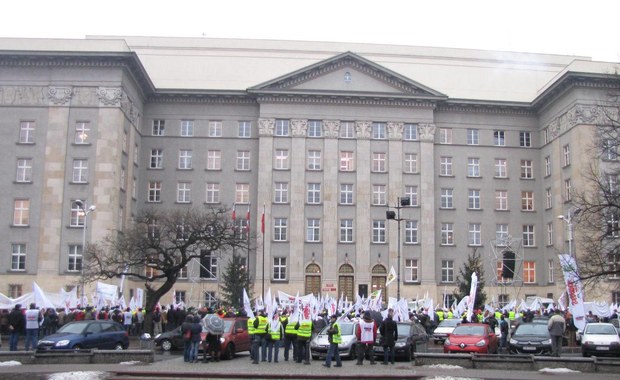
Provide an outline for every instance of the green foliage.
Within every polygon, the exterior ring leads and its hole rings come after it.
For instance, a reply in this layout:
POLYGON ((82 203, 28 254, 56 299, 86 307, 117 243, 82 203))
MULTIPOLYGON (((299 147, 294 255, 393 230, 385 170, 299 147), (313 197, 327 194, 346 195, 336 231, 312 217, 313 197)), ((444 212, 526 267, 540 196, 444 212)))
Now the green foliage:
POLYGON ((455 290, 454 295, 459 300, 469 295, 471 287, 471 277, 474 272, 477 274, 478 282, 474 307, 476 309, 483 308, 486 302, 487 295, 484 292, 485 281, 484 280, 484 263, 480 253, 479 253, 477 248, 474 248, 468 256, 466 261, 463 266, 459 271, 457 278, 458 289, 455 290))
POLYGON ((249 274, 241 256, 234 253, 222 277, 221 291, 222 293, 222 303, 226 306, 232 306, 239 310, 243 310, 243 289, 245 288, 248 293, 248 297, 252 298, 251 291, 251 283, 249 274))

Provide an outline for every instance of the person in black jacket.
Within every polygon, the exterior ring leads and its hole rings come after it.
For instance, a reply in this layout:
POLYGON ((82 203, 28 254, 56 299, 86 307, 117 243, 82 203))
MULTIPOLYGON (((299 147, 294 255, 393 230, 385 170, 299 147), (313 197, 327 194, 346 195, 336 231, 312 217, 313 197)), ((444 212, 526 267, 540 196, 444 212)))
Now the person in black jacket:
POLYGON ((10 333, 10 351, 17 351, 17 347, 19 339, 19 336, 23 333, 25 326, 25 318, 22 312, 20 304, 16 304, 13 310, 9 313, 8 322, 10 333))
POLYGON ((387 317, 381 324, 379 330, 381 334, 382 339, 382 343, 384 354, 383 362, 380 364, 387 365, 388 363, 388 357, 391 364, 395 364, 395 343, 398 338, 398 334, 397 323, 393 319, 393 309, 389 308, 387 317))

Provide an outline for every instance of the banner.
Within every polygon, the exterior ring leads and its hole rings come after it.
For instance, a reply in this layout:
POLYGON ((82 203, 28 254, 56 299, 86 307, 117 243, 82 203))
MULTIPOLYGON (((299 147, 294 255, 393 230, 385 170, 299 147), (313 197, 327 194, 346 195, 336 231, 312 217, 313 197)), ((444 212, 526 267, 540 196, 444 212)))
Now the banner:
POLYGON ((388 286, 397 279, 397 274, 393 266, 392 266, 388 275, 387 278, 385 286, 387 287, 388 286))
POLYGON ((474 272, 471 277, 471 285, 469 297, 467 303, 467 320, 471 322, 472 320, 472 316, 475 303, 477 289, 478 279, 477 274, 474 272))
POLYGON ((585 326, 585 316, 583 288, 578 275, 577 266, 574 258, 567 254, 559 254, 560 265, 563 272, 567 290, 568 298, 568 305, 569 309, 572 314, 574 325, 581 331, 585 326))
POLYGON ((118 286, 114 285, 107 284, 98 281, 96 284, 96 293, 98 297, 103 298, 104 301, 108 301, 110 303, 114 302, 117 298, 118 290, 118 286))

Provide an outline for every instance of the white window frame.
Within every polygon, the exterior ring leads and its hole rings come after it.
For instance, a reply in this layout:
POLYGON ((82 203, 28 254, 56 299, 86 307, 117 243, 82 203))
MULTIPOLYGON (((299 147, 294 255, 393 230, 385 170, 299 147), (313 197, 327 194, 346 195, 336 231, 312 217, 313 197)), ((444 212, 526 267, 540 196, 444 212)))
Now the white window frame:
POLYGON ((220 203, 220 184, 218 183, 206 183, 206 198, 205 203, 211 204, 215 204, 220 203))
POLYGON ((287 279, 287 275, 286 258, 282 257, 274 257, 273 260, 273 280, 276 281, 284 281, 287 279))
POLYGON ((163 149, 157 148, 153 148, 155 149, 151 149, 150 156, 149 165, 149 169, 162 169, 163 167, 163 149))
POLYGON ((322 164, 321 151, 319 150, 308 150, 307 155, 307 170, 312 171, 318 171, 322 170, 322 164))
POLYGON ((309 204, 320 204, 321 202, 321 183, 307 183, 307 192, 306 203, 309 204))
POLYGON ((352 184, 340 184, 340 189, 339 204, 344 205, 353 205, 354 203, 354 185, 352 184))
POLYGON ((440 159, 440 170, 439 175, 442 176, 453 176, 453 174, 452 157, 448 156, 441 156, 440 159))
POLYGON ((207 153, 207 165, 206 170, 210 170, 217 171, 221 170, 222 166, 222 158, 221 151, 219 150, 208 150, 207 153))
POLYGON ((35 142, 34 136, 36 129, 36 122, 32 121, 20 121, 19 144, 34 144, 35 142))
POLYGON ((223 125, 222 121, 210 121, 208 125, 208 137, 215 138, 222 137, 222 133, 223 125))
POLYGON ((353 235, 354 230, 353 227, 353 219, 340 219, 339 243, 352 243, 354 242, 353 235))
POLYGON ((372 223, 372 243, 377 244, 382 244, 386 243, 386 221, 384 220, 373 220, 372 223))
POLYGON ((161 119, 154 119, 152 123, 152 136, 165 136, 165 120, 161 119))
POLYGON ((467 129, 467 145, 479 145, 479 130, 477 129, 467 129))
POLYGON ((186 149, 181 149, 180 151, 179 149, 178 169, 181 170, 191 170, 192 168, 192 157, 193 153, 192 150, 186 149))
POLYGON ((508 191, 506 190, 496 190, 495 193, 495 210, 499 210, 504 211, 508 210, 508 191))
POLYGON ((404 244, 419 244, 419 228, 417 220, 405 220, 404 229, 405 233, 404 244))
POLYGON ((276 182, 274 185, 274 203, 285 204, 289 202, 289 198, 288 194, 289 190, 289 186, 288 182, 276 182))
POLYGON ((507 160, 503 158, 496 158, 495 161, 495 170, 494 177, 497 178, 506 178, 508 177, 507 168, 507 160))
POLYGON ((181 120, 180 125, 180 136, 183 137, 192 137, 194 134, 194 120, 181 120))
POLYGON ((407 283, 414 283, 419 282, 419 272, 418 259, 405 259, 405 277, 404 281, 407 283))
POLYGON ((413 174, 418 172, 418 161, 417 154, 415 153, 405 153, 404 156, 404 163, 403 168, 404 173, 406 173, 413 174))
POLYGON ((238 151, 237 150, 236 169, 238 171, 249 171, 251 170, 250 161, 250 151, 242 150, 238 151))
POLYGON ((90 123, 86 121, 78 121, 75 123, 74 144, 79 145, 88 144, 88 139, 90 132, 90 123))
POLYGON ((238 137, 241 138, 250 138, 251 136, 251 129, 252 125, 251 121, 238 121, 238 137))
POLYGON ((440 245, 445 246, 453 246, 454 244, 454 224, 449 222, 442 222, 441 225, 441 241, 440 245))
POLYGON ((418 140, 418 135, 417 124, 407 123, 406 122, 403 126, 403 140, 408 141, 414 141, 418 140))
POLYGON ((180 182, 178 183, 177 184, 177 203, 190 203, 191 201, 191 183, 187 182, 180 182))
POLYGON ((30 158, 18 158, 16 166, 16 182, 21 183, 31 183, 33 179, 33 168, 32 164, 33 160, 30 158))
POLYGON ((372 205, 375 206, 383 206, 387 205, 387 186, 382 184, 374 184, 376 185, 372 185, 372 205))
POLYGON ((321 226, 320 219, 316 218, 307 218, 306 223, 306 242, 320 242, 320 236, 321 226))
POLYGON ((372 155, 372 172, 377 173, 385 173, 387 170, 387 154, 384 152, 373 152, 372 155))
POLYGON ((274 233, 273 240, 276 241, 283 242, 287 241, 288 223, 288 222, 287 218, 281 218, 277 217, 275 218, 274 219, 274 233))
POLYGON ((482 227, 481 223, 469 223, 468 236, 468 245, 471 246, 481 246, 482 244, 482 233, 481 229, 482 227))

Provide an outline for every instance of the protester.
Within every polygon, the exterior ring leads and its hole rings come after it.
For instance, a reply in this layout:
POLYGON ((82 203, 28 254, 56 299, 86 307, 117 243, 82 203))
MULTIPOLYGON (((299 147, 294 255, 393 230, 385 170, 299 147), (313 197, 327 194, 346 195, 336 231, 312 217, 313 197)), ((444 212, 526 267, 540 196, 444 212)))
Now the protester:
POLYGON ((274 361, 274 363, 277 363, 279 358, 279 351, 281 340, 284 334, 284 330, 280 321, 280 317, 278 312, 275 312, 271 320, 268 325, 268 333, 266 336, 267 341, 268 357, 268 362, 274 361))
POLYGON ((220 334, 214 334, 208 331, 206 336, 205 343, 205 347, 203 348, 204 352, 204 358, 203 360, 206 364, 207 360, 207 351, 210 355, 212 361, 216 362, 220 362, 221 349, 220 334))
POLYGON ((283 342, 284 344, 284 357, 285 361, 289 361, 289 354, 292 346, 292 357, 293 361, 297 362, 297 341, 296 343, 297 335, 297 331, 295 328, 296 322, 290 321, 286 310, 283 314, 282 322, 285 333, 283 342))
POLYGON ((549 332, 551 336, 552 346, 552 356, 558 357, 561 356, 562 342, 565 329, 566 325, 565 320, 560 314, 560 310, 556 310, 553 316, 549 320, 547 325, 549 332))
POLYGON ((507 321, 506 320, 504 315, 501 315, 499 324, 500 330, 500 342, 499 351, 502 352, 506 349, 506 345, 509 332, 509 325, 507 321))
POLYGON ((266 354, 266 350, 267 340, 266 340, 268 325, 268 320, 264 310, 259 313, 254 322, 254 340, 253 347, 255 354, 255 359, 253 363, 257 365, 260 357, 260 361, 266 362, 267 359, 266 354))
POLYGON ((297 322, 296 326, 297 334, 297 363, 302 363, 302 360, 305 365, 310 365, 310 355, 309 342, 311 341, 313 328, 313 324, 312 320, 303 320, 297 322))
POLYGON ((398 338, 398 327, 396 323, 393 319, 393 314, 394 312, 392 308, 388 309, 388 314, 385 320, 381 323, 380 330, 384 355, 382 364, 387 365, 388 363, 388 358, 391 364, 395 364, 395 343, 398 338))
POLYGON ((181 333, 183 338, 184 346, 184 362, 191 362, 191 355, 192 337, 192 333, 193 315, 187 315, 185 322, 181 326, 181 333))
POLYGON ((356 332, 356 336, 358 340, 357 365, 363 365, 364 358, 368 353, 370 360, 371 365, 377 364, 375 362, 373 348, 377 333, 377 326, 375 322, 371 317, 370 312, 366 311, 364 314, 363 319, 359 323, 356 332))
POLYGON ((332 315, 330 319, 330 326, 327 331, 328 335, 329 347, 325 363, 322 365, 328 368, 331 366, 332 358, 336 361, 335 367, 342 367, 341 359, 338 348, 338 344, 342 342, 341 329, 337 321, 337 315, 332 315))
POLYGON ((191 341, 190 352, 190 363, 198 363, 198 349, 201 339, 202 326, 200 317, 197 315, 193 317, 191 328, 191 338, 190 343, 191 341))
POLYGON ((25 350, 29 351, 32 346, 32 350, 36 350, 37 345, 39 337, 39 330, 43 317, 39 309, 37 308, 35 303, 31 303, 29 308, 30 309, 26 311, 25 316, 26 331, 25 350))
POLYGON ((162 333, 162 314, 159 307, 156 307, 154 312, 153 313, 152 317, 153 325, 153 336, 157 336, 157 335, 162 333))
POLYGON ((17 351, 17 348, 20 335, 23 333, 25 326, 25 318, 21 310, 21 304, 16 304, 9 314, 8 321, 9 328, 10 334, 10 341, 9 345, 10 347, 10 351, 17 351))

